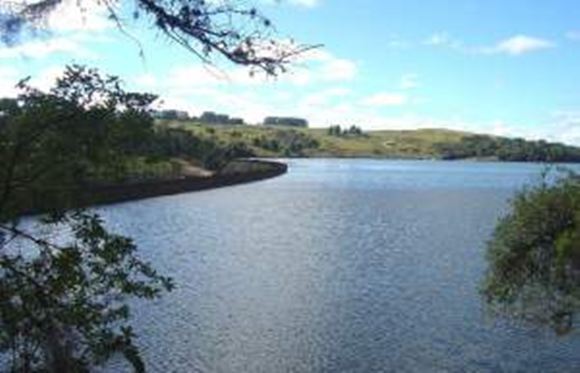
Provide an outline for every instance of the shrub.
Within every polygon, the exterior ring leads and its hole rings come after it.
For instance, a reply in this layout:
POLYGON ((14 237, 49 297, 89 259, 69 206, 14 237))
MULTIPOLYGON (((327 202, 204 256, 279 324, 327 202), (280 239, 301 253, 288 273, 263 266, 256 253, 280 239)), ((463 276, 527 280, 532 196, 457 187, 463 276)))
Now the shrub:
POLYGON ((484 294, 492 310, 536 323, 547 324, 555 328, 559 332, 569 332, 573 325, 573 316, 580 308, 580 177, 571 174, 551 185, 544 181, 540 186, 520 192, 512 202, 512 211, 500 220, 493 237, 489 243, 487 257, 489 264, 483 289, 484 294))

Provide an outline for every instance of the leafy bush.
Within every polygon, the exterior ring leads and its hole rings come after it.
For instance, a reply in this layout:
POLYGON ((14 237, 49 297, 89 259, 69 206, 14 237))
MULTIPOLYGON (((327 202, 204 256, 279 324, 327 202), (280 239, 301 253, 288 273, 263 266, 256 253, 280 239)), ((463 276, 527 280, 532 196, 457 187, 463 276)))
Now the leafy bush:
POLYGON ((560 332, 567 332, 573 327, 573 315, 580 309, 580 178, 572 174, 551 185, 545 182, 537 187, 526 190, 518 194, 513 201, 512 206, 513 210, 499 222, 488 248, 488 256, 489 266, 483 291, 492 310, 537 323, 550 325, 560 332))

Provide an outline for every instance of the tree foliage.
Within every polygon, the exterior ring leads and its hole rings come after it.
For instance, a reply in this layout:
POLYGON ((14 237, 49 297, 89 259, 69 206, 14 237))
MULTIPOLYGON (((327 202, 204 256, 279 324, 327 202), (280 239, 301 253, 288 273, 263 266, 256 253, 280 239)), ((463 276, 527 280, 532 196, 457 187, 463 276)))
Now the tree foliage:
POLYGON ((544 183, 537 187, 524 191, 517 195, 512 204, 512 211, 499 222, 488 249, 489 266, 483 291, 492 310, 538 324, 551 326, 559 333, 566 333, 572 330, 574 323, 574 316, 580 309, 580 178, 573 174, 553 184, 544 183))
POLYGON ((333 125, 329 127, 327 132, 329 136, 343 137, 357 137, 365 135, 361 128, 355 125, 351 125, 350 127, 344 129, 339 125, 333 125))
POLYGON ((302 118, 292 117, 277 117, 272 116, 264 118, 263 125, 268 126, 280 126, 295 127, 308 128, 309 124, 307 120, 302 118))
POLYGON ((4 224, 0 226, 4 237, 1 248, 0 269, 0 351, 9 352, 11 369, 17 371, 81 372, 103 363, 116 354, 121 354, 132 364, 136 371, 144 371, 144 364, 134 343, 134 333, 129 323, 130 309, 126 302, 129 297, 151 299, 172 288, 172 280, 158 274, 149 264, 136 257, 136 246, 132 240, 122 236, 109 233, 98 215, 82 212, 76 212, 52 216, 45 220, 44 229, 69 228, 72 232, 68 243, 55 243, 48 239, 39 238, 35 232, 29 232, 15 226, 4 224), (28 253, 23 254, 14 249, 16 243, 24 244, 28 253))
POLYGON ((218 171, 233 159, 251 157, 256 156, 244 142, 238 142, 223 144, 213 137, 203 136, 196 136, 192 132, 182 128, 172 128, 161 126, 156 127, 148 151, 145 155, 159 156, 167 158, 176 157, 195 160, 201 162, 206 169, 218 171))
POLYGON ((580 162, 580 149, 578 148, 556 143, 549 143, 545 141, 528 141, 521 139, 516 139, 500 138, 482 135, 466 136, 458 143, 441 143, 437 145, 437 149, 441 154, 443 159, 486 158, 494 158, 504 161, 539 162, 580 162))
POLYGON ((170 279, 160 275, 146 262, 137 257, 135 244, 131 239, 109 232, 98 215, 84 211, 67 211, 68 199, 74 197, 63 192, 58 195, 62 200, 53 211, 42 219, 41 229, 20 224, 19 211, 33 190, 45 190, 55 186, 78 185, 93 181, 102 174, 119 175, 125 171, 126 160, 142 152, 153 130, 148 108, 155 96, 123 91, 118 78, 101 76, 97 71, 78 66, 71 66, 48 94, 34 89, 24 81, 20 85, 22 92, 17 98, 0 101, 0 199, 0 352, 9 358, 10 370, 19 371, 82 372, 102 363, 115 354, 122 353, 137 371, 143 371, 144 366, 133 340, 134 336, 129 322, 130 310, 126 302, 128 298, 154 298, 173 287, 170 279))
POLYGON ((252 145, 282 155, 280 156, 295 157, 303 156, 306 150, 318 148, 320 145, 317 140, 305 133, 294 130, 277 130, 270 132, 268 136, 261 136, 253 139, 252 145))
MULTIPOLYGON (((263 71, 270 76, 285 71, 287 65, 298 55, 316 46, 300 45, 291 40, 277 39, 272 22, 258 11, 255 7, 246 5, 245 1, 233 0, 207 1, 203 0, 75 0, 74 4, 81 10, 88 8, 86 4, 95 4, 105 10, 109 19, 123 31, 130 21, 147 23, 167 37, 196 55, 205 62, 212 63, 212 57, 218 55, 236 64, 247 66, 263 71), (132 16, 128 18, 122 12, 132 8, 132 16)), ((49 15, 59 9, 67 0, 37 0, 35 1, 6 1, 0 3, 0 31, 5 41, 14 42, 25 29, 42 28, 49 15)))
POLYGON ((126 171, 126 159, 141 152, 153 132, 153 121, 148 114, 148 107, 156 97, 151 95, 124 91, 118 78, 101 76, 97 71, 80 66, 71 66, 66 69, 63 76, 49 92, 42 92, 31 87, 24 81, 19 84, 22 93, 15 99, 4 99, 0 106, 0 157, 3 161, 0 167, 0 211, 2 219, 9 217, 29 191, 60 186, 77 186, 96 179, 119 179, 126 171))

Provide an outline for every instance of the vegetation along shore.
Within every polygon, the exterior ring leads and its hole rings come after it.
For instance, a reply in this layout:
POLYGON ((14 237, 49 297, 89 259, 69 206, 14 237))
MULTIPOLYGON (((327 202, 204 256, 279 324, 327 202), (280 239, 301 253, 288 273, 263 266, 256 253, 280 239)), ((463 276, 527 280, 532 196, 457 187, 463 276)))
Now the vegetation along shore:
POLYGON ((169 178, 87 185, 82 187, 59 188, 38 190, 29 194, 26 204, 21 207, 20 214, 27 215, 51 211, 62 205, 58 195, 70 195, 67 204, 67 208, 74 208, 124 202, 160 196, 206 190, 248 183, 262 180, 279 176, 287 172, 287 165, 279 162, 260 160, 250 160, 240 159, 231 162, 220 172, 194 175, 185 173, 169 178))

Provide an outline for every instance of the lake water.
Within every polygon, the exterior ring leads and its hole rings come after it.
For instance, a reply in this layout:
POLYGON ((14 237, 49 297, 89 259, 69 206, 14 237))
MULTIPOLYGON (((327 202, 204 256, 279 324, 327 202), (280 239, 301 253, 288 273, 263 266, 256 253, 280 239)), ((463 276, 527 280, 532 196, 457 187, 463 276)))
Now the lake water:
POLYGON ((478 291, 485 267, 485 245, 498 218, 508 210, 508 201, 520 187, 540 181, 541 165, 456 162, 344 160, 290 160, 289 174, 267 181, 216 190, 158 198, 99 208, 113 229, 137 238, 143 257, 153 261, 157 269, 173 276, 179 288, 159 301, 138 305, 134 320, 149 371, 159 372, 575 372, 580 371, 580 339, 575 333, 561 338, 548 330, 531 328, 488 317, 478 291))

